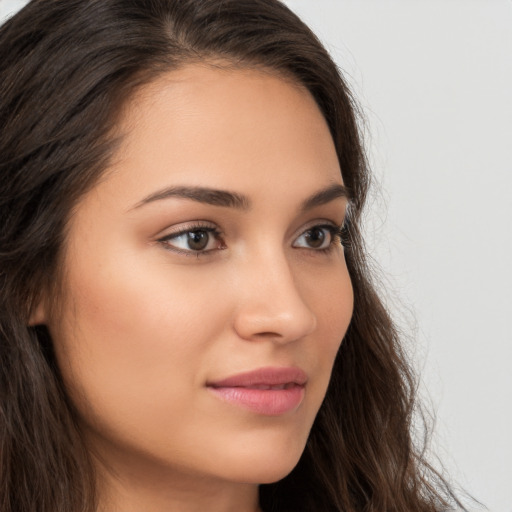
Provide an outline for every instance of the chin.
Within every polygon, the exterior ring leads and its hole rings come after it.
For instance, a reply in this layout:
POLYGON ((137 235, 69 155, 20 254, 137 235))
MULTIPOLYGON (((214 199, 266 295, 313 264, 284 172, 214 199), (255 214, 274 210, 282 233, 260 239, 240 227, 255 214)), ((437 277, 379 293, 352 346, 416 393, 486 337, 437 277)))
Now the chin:
MULTIPOLYGON (((291 448, 287 442, 281 446, 277 447, 270 444, 265 446, 257 445, 253 446, 251 450, 247 450, 242 456, 238 455, 236 462, 234 462, 230 469, 235 469, 232 472, 231 479, 241 482, 257 484, 267 484, 276 482, 284 478, 294 469, 301 457, 305 447, 305 443, 299 443, 295 446, 291 448)), ((225 467, 230 467, 228 462, 225 467)))

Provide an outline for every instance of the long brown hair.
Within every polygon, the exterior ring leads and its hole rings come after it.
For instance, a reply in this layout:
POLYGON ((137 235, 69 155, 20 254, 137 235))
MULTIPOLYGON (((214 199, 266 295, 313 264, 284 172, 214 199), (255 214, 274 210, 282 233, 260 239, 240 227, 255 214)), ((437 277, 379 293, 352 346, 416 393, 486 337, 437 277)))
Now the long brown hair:
POLYGON ((220 60, 234 66, 259 66, 293 78, 311 92, 331 129, 345 183, 352 197, 346 244, 346 256, 355 296, 354 315, 337 358, 327 395, 313 426, 304 454, 295 469, 282 481, 260 486, 261 505, 265 511, 308 511, 383 512, 438 511, 458 502, 447 483, 427 464, 421 448, 413 444, 411 430, 415 401, 415 379, 404 355, 396 329, 373 286, 360 233, 360 221, 370 181, 359 130, 356 105, 336 65, 311 31, 278 0, 34 0, 0 28, 0 405, 0 509, 4 512, 90 512, 96 509, 94 471, 56 365, 50 337, 44 326, 27 327, 30 313, 42 290, 55 290, 59 280, 59 262, 73 205, 99 179, 117 145, 112 135, 121 108, 138 87, 190 62, 220 60))

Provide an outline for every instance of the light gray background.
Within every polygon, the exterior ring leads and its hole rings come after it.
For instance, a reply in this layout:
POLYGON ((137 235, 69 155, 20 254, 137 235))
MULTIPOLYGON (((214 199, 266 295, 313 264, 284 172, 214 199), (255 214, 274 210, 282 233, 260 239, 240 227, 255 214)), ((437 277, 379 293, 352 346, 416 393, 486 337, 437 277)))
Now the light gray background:
MULTIPOLYGON (((450 474, 494 512, 512 512, 512 335, 509 325, 512 319, 512 4, 511 0, 286 0, 287 4, 313 28, 344 70, 367 116, 367 143, 378 186, 367 227, 370 250, 383 269, 391 308, 397 311, 403 325, 416 335, 411 347, 423 377, 423 394, 432 401, 437 417, 435 447, 450 474)), ((0 20, 26 2, 13 0, 0 0, 0 20)))

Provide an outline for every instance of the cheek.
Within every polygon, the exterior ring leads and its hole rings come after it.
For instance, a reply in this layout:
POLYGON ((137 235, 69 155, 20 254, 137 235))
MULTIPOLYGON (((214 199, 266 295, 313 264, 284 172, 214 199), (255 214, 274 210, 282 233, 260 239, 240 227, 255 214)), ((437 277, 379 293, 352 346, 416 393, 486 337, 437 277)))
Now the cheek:
POLYGON ((304 294, 307 299, 317 318, 319 334, 318 338, 331 358, 336 353, 349 325, 353 311, 353 290, 350 277, 342 254, 340 254, 338 264, 319 268, 305 277, 304 294))
POLYGON ((225 324, 224 301, 214 300, 219 297, 218 286, 213 282, 204 282, 197 287, 178 272, 172 274, 170 265, 160 264, 136 265, 129 257, 112 259, 105 257, 97 265, 89 258, 82 266, 76 265, 68 281, 68 294, 63 313, 64 321, 55 322, 59 329, 51 330, 59 364, 71 394, 84 409, 84 416, 93 416, 113 415, 117 409, 128 417, 141 414, 158 397, 162 397, 162 411, 187 401, 187 390, 195 388, 202 376, 198 369, 212 342, 225 324))
MULTIPOLYGON (((344 261, 339 264, 328 267, 318 267, 314 273, 306 273, 302 283, 303 296, 308 303, 310 308, 314 311, 317 319, 317 330, 313 340, 305 344, 302 351, 306 360, 316 362, 315 368, 318 377, 315 386, 315 399, 319 407, 328 386, 334 362, 351 320, 353 312, 353 290, 349 274, 344 261)), ((340 255, 341 260, 344 255, 340 255)))

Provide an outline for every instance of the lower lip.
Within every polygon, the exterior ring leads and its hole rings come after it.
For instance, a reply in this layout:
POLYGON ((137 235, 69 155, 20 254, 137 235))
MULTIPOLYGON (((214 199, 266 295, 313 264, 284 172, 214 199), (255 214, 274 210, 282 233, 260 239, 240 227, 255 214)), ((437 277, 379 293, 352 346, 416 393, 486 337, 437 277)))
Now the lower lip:
POLYGON ((304 386, 297 385, 286 389, 271 389, 265 390, 241 387, 208 387, 214 394, 225 401, 250 410, 256 413, 269 416, 278 416, 295 410, 301 403, 304 397, 304 386))

